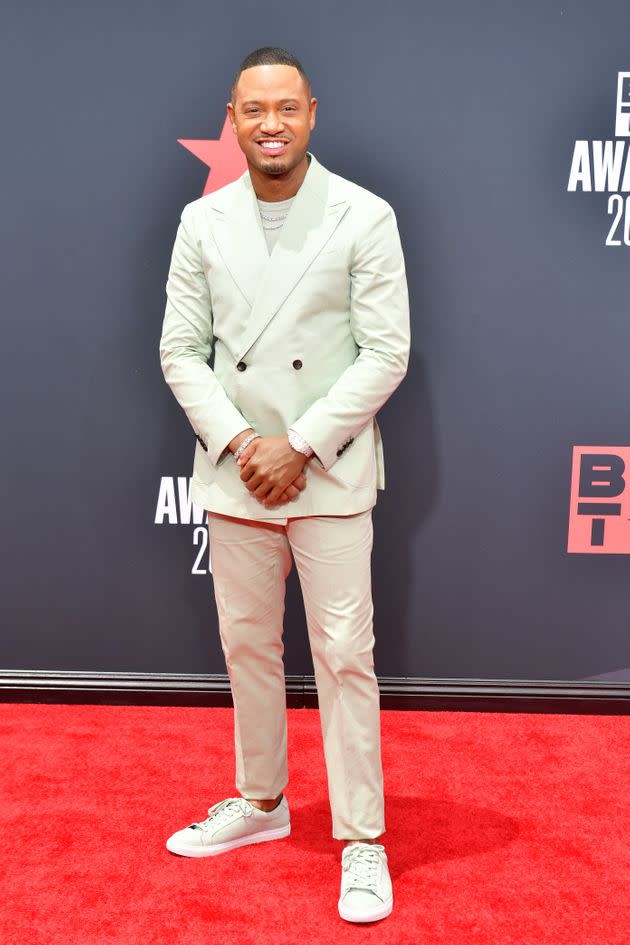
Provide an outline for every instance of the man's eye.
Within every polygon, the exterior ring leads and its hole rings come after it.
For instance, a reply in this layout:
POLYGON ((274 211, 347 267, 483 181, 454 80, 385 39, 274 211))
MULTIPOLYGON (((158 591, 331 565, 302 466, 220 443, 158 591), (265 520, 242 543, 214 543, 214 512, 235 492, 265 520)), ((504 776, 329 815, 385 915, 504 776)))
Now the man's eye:
MULTIPOLYGON (((255 114, 259 112, 259 109, 258 109, 254 107, 252 108, 245 109, 245 114, 255 114)), ((285 105, 284 110, 295 111, 297 110, 295 106, 286 106, 285 105)))

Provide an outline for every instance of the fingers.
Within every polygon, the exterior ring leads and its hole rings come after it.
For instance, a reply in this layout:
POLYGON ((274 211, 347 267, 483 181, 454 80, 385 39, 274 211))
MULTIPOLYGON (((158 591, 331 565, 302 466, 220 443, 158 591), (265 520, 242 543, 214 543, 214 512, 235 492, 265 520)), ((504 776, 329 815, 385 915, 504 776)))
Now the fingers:
POLYGON ((304 488, 306 484, 306 478, 303 474, 299 474, 294 481, 285 487, 284 491, 276 497, 272 494, 276 491, 272 489, 266 496, 259 499, 266 508, 274 508, 281 504, 283 504, 296 498, 304 488))

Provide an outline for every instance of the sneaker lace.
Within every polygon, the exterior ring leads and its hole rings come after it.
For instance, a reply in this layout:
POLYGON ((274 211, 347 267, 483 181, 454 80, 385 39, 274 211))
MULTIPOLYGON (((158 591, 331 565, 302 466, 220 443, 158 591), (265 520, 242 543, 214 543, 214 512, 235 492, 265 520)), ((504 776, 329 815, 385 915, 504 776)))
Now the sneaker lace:
POLYGON ((366 889, 378 894, 378 868, 381 857, 381 852, 384 848, 380 845, 368 844, 352 844, 344 859, 343 868, 351 874, 351 881, 348 888, 366 889))
POLYGON ((219 802, 208 809, 209 816, 203 821, 194 825, 206 831, 212 828, 213 830, 223 822, 232 818, 235 813, 241 813, 249 817, 252 813, 252 808, 243 797, 232 797, 219 802))

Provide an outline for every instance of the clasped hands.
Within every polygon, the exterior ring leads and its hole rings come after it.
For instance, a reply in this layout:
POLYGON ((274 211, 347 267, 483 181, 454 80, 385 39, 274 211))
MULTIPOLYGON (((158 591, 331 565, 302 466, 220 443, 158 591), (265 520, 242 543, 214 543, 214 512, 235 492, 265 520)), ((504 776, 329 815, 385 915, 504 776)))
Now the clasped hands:
MULTIPOLYGON (((237 462, 241 469, 240 476, 246 487, 265 508, 274 508, 298 496, 307 483, 303 470, 308 461, 308 457, 296 450, 290 445, 287 435, 254 438, 241 454, 237 462)), ((227 446, 233 454, 241 443, 254 430, 248 429, 238 434, 227 446)))

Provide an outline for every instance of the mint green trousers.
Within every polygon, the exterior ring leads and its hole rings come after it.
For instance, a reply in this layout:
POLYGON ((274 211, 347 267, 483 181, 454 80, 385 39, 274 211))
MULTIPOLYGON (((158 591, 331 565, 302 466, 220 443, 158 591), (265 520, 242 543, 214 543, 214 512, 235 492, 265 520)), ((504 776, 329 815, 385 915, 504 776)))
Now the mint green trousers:
POLYGON ((371 556, 373 541, 372 509, 349 516, 319 516, 288 518, 280 525, 208 512, 210 554, 221 641, 233 697, 236 774, 236 788, 247 799, 276 798, 288 784, 287 727, 283 632, 286 578, 295 559, 303 597, 319 707, 334 839, 375 839, 385 831, 379 689, 374 670, 373 606, 371 584, 371 556))

